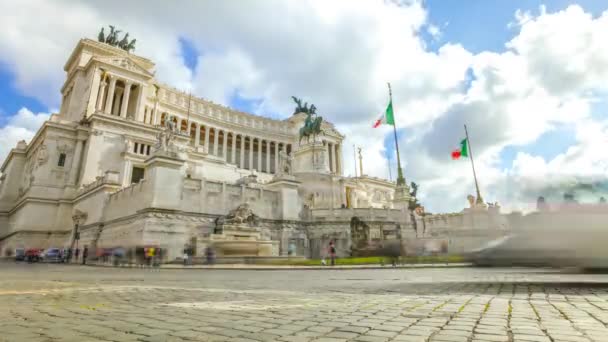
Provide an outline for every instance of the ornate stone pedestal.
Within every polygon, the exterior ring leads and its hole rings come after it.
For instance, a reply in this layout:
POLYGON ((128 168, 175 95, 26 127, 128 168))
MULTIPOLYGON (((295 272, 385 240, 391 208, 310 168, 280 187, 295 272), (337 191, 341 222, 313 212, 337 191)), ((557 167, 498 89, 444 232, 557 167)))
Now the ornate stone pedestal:
POLYGON ((179 209, 180 198, 181 194, 181 185, 183 181, 183 177, 181 170, 185 161, 182 159, 178 158, 176 154, 159 151, 146 161, 146 182, 148 182, 150 190, 148 198, 144 198, 147 202, 148 207, 153 208, 166 209, 170 209, 174 210, 179 209))
POLYGON ((262 229, 258 225, 258 221, 257 217, 246 203, 240 205, 226 216, 219 219, 214 233, 210 235, 208 241, 206 241, 207 245, 213 248, 218 257, 266 257, 278 255, 278 241, 273 241, 263 233, 262 229))
POLYGON ((298 150, 294 152, 294 162, 293 173, 304 173, 309 172, 326 173, 330 173, 329 164, 329 159, 327 156, 327 148, 320 142, 312 142, 299 146, 298 150))
POLYGON ((301 205, 300 199, 298 195, 298 189, 300 185, 300 182, 296 181, 294 176, 290 175, 282 175, 277 177, 271 182, 267 184, 267 188, 279 192, 281 201, 280 206, 280 212, 281 210, 280 218, 284 220, 298 220, 300 215, 301 205))
POLYGON ((409 192, 409 187, 406 183, 402 185, 397 185, 395 189, 394 199, 393 200, 395 209, 401 209, 405 210, 408 209, 409 203, 412 199, 412 198, 409 192))
POLYGON ((214 247, 217 257, 229 257, 276 256, 272 253, 277 249, 278 241, 264 240, 259 228, 249 226, 248 224, 239 224, 237 225, 229 224, 223 226, 221 233, 212 234, 209 239, 209 243, 214 247))

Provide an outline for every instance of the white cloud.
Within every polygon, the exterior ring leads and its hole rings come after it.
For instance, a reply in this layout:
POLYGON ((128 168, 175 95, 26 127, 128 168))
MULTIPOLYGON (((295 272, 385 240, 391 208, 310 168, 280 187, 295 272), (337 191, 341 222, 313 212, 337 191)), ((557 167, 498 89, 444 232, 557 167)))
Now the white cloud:
MULTIPOLYGON (((450 152, 463 136, 462 124, 469 125, 482 190, 487 200, 526 201, 547 181, 556 187, 578 175, 593 178, 605 171, 607 156, 599 147, 606 132, 590 115, 593 98, 607 93, 608 53, 603 37, 608 28, 608 11, 595 19, 576 5, 554 14, 541 8, 538 15, 520 11, 515 14, 515 37, 506 43, 507 51, 502 53, 484 52, 475 55, 457 43, 444 44, 435 52, 429 51, 419 34, 424 30, 436 37, 442 32, 428 17, 421 1, 362 1, 353 6, 351 2, 312 0, 308 1, 220 2, 183 1, 177 6, 154 0, 145 3, 117 1, 89 2, 24 0, 0 3, 0 20, 7 28, 0 31, 0 60, 15 73, 17 87, 26 95, 37 97, 50 106, 59 107, 58 91, 64 79, 62 67, 78 39, 85 36, 94 38, 100 26, 114 24, 138 39, 136 52, 157 62, 157 75, 162 81, 179 88, 192 87, 195 94, 226 105, 234 94, 257 101, 256 114, 278 113, 283 117, 290 116, 293 107, 290 96, 295 95, 315 104, 323 116, 334 123, 347 136, 343 151, 346 173, 353 173, 352 143, 363 147, 365 174, 387 177, 384 140, 391 133, 388 128, 372 129, 371 124, 384 109, 388 101, 386 82, 391 82, 398 127, 407 129, 400 142, 406 177, 419 183, 422 200, 433 211, 457 210, 466 204, 465 195, 474 192, 469 162, 450 161, 450 152), (500 166, 500 152, 506 146, 523 146, 533 143, 544 133, 564 125, 577 126, 577 144, 551 160, 524 153, 517 154, 512 166, 500 166), (179 43, 181 37, 188 39, 200 53, 196 70, 191 71, 184 64, 179 43), (476 78, 465 88, 466 75, 469 68, 476 78), (30 20, 33 12, 46 13, 38 20, 30 20)), ((36 124, 23 121, 22 125, 6 126, 1 133, 26 136, 36 124)))
POLYGON ((599 80, 608 61, 608 49, 599 47, 595 40, 601 33, 608 14, 595 19, 577 7, 570 7, 564 11, 553 13, 542 12, 538 17, 520 13, 518 23, 520 31, 507 46, 511 49, 503 53, 483 52, 473 57, 472 68, 475 78, 463 99, 442 113, 429 125, 419 125, 415 128, 425 132, 402 146, 406 157, 412 166, 405 172, 414 180, 421 183, 420 194, 428 208, 434 211, 445 211, 465 205, 466 193, 475 194, 470 163, 455 162, 449 159, 449 153, 464 135, 462 124, 468 124, 475 153, 477 173, 485 200, 502 202, 509 208, 517 208, 522 203, 530 203, 545 192, 554 197, 570 188, 585 193, 579 185, 606 183, 608 156, 599 146, 605 146, 607 133, 602 123, 591 117, 592 94, 604 91, 604 85, 599 80), (545 160, 542 156, 519 153, 511 165, 503 171, 499 156, 503 147, 510 146, 525 146, 534 142, 544 133, 564 125, 577 127, 577 143, 551 160, 545 160), (582 47, 581 42, 590 43, 582 47))
POLYGON ((10 150, 15 147, 18 141, 23 140, 30 141, 40 127, 51 116, 47 113, 39 113, 35 114, 26 108, 21 108, 17 113, 10 117, 6 125, 0 128, 0 161, 4 161, 10 150))

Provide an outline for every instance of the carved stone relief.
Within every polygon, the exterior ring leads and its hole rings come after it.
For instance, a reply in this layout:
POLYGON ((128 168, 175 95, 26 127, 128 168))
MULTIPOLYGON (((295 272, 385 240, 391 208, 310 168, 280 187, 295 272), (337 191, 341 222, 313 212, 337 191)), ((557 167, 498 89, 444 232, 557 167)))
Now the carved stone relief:
POLYGON ((39 148, 37 152, 37 166, 41 166, 45 164, 48 160, 49 157, 48 152, 46 145, 42 144, 39 148))

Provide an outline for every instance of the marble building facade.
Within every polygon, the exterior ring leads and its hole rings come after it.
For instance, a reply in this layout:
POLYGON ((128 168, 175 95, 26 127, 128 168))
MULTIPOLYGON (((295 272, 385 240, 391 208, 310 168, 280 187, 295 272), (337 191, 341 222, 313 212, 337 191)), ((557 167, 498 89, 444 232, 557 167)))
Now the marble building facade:
POLYGON ((406 200, 394 201, 394 182, 365 176, 343 177, 342 136, 329 121, 322 121, 323 133, 311 142, 298 143, 298 131, 306 118, 306 113, 297 113, 282 121, 237 111, 188 94, 161 83, 154 77, 154 62, 96 40, 81 39, 65 64, 66 80, 61 90, 62 100, 61 109, 42 125, 30 142, 21 141, 13 148, 0 168, 0 252, 19 247, 62 247, 72 244, 77 235, 80 244, 95 247, 154 245, 165 246, 174 258, 190 240, 204 241, 213 231, 216 219, 228 213, 240 204, 248 203, 258 219, 263 235, 278 243, 273 255, 286 255, 287 244, 296 244, 298 255, 315 256, 322 252, 311 252, 311 238, 319 247, 331 239, 342 240, 340 253, 347 255, 349 242, 348 219, 329 225, 326 220, 321 224, 315 221, 323 211, 368 210, 364 213, 392 222, 409 220, 406 200), (168 125, 174 128, 173 156, 157 155, 160 135, 168 125), (280 170, 282 153, 290 158, 289 175, 280 170))

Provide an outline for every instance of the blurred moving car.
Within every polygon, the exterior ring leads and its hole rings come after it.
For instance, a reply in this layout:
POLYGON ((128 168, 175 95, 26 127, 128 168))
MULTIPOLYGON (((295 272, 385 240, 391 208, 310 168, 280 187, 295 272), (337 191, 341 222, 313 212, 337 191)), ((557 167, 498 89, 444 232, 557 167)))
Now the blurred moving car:
POLYGON ((608 269, 608 250, 605 243, 608 239, 608 212, 604 210, 598 210, 594 207, 578 206, 572 209, 568 208, 552 212, 534 213, 526 216, 521 225, 517 227, 508 235, 492 241, 481 247, 467 252, 465 258, 477 266, 526 266, 549 267, 575 267, 587 269, 608 269))
POLYGON ((58 263, 63 262, 62 251, 58 248, 49 248, 43 253, 42 257, 42 261, 52 263, 58 263))
POLYGON ((34 248, 29 248, 31 249, 26 249, 25 254, 25 259, 29 262, 37 262, 41 260, 42 258, 42 249, 34 248))
MULTIPOLYGON (((515 233, 491 241, 479 248, 472 250, 465 255, 465 259, 477 266, 483 267, 498 266, 508 267, 509 266, 518 266, 539 267, 556 266, 560 264, 559 259, 565 252, 559 250, 558 246, 550 246, 544 241, 539 241, 530 234, 515 233)), ((561 264, 565 265, 565 261, 561 264)))
POLYGON ((113 264, 115 266, 121 266, 127 262, 126 257, 126 251, 125 249, 121 247, 117 247, 112 250, 113 264))
POLYGON ((16 248, 15 251, 15 261, 24 261, 25 259, 25 249, 23 248, 16 248))

